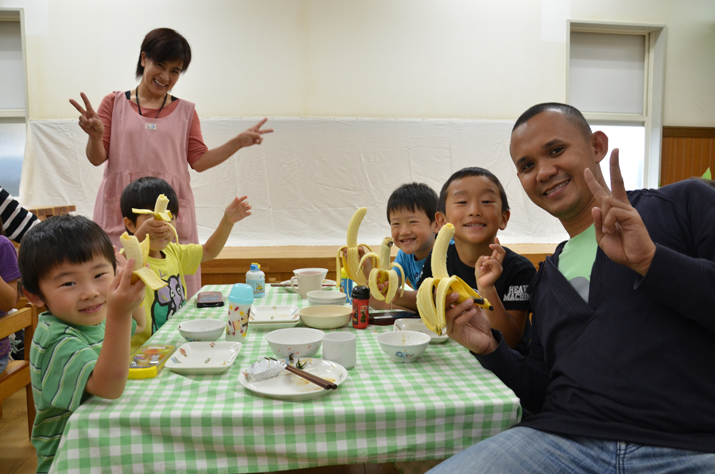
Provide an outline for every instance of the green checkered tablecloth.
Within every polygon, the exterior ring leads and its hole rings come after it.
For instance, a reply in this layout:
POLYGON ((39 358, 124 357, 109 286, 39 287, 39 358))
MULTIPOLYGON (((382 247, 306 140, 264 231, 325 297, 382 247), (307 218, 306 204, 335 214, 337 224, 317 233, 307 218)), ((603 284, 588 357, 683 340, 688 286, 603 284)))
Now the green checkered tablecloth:
MULTIPOLYGON (((375 337, 393 326, 372 326, 360 331, 348 326, 334 331, 350 331, 357 335, 358 361, 345 382, 334 392, 318 399, 292 402, 262 398, 244 389, 237 380, 242 367, 273 353, 263 336, 268 332, 249 328, 247 340, 231 369, 219 375, 179 375, 166 368, 154 379, 129 380, 123 395, 115 401, 91 397, 70 417, 51 472, 152 473, 156 472, 213 473, 264 472, 327 465, 444 459, 519 422, 521 411, 517 397, 490 372, 486 371, 462 346, 452 341, 430 346, 417 362, 404 364, 391 361, 381 350, 375 337)), ((198 309, 194 297, 151 338, 151 343, 180 345, 184 342, 176 327, 181 321, 196 318, 226 318, 227 307, 198 309)), ((270 288, 266 297, 256 301, 256 305, 308 304, 298 296, 283 289, 270 288)), ((227 298, 231 285, 213 285, 202 290, 219 290, 227 298)))

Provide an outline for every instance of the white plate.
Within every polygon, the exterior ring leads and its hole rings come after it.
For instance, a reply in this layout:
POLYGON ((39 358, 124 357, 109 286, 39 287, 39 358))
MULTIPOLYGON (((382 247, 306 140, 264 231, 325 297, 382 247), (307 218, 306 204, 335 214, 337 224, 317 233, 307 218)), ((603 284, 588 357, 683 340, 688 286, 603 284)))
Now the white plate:
MULTIPOLYGON (((324 279, 322 285, 322 289, 325 289, 336 288, 336 282, 332 280, 328 279, 324 279)), ((282 285, 288 285, 283 287, 281 288, 292 293, 297 293, 297 291, 293 289, 290 285, 290 280, 287 280, 280 283, 282 285)))
MULTIPOLYGON (((278 399, 292 401, 299 401, 321 397, 335 390, 324 389, 284 369, 281 374, 273 378, 256 382, 248 382, 243 371, 239 374, 239 382, 247 389, 258 395, 278 399)), ((333 382, 339 386, 346 380, 348 374, 346 369, 337 363, 321 359, 305 358, 300 361, 308 363, 304 370, 333 382)))
POLYGON ((427 328, 423 321, 420 319, 414 319, 404 318, 395 320, 393 328, 394 331, 417 331, 429 335, 431 339, 430 343, 441 343, 450 338, 446 333, 446 328, 443 332, 443 336, 437 336, 434 332, 427 328))
POLYGON ((249 313, 249 326, 255 329, 276 329, 293 327, 300 322, 299 311, 298 306, 284 305, 260 306, 252 306, 249 313))
POLYGON ((242 343, 236 342, 218 342, 189 342, 182 345, 175 351, 166 363, 165 366, 175 372, 183 374, 217 374, 226 371, 234 362, 242 346, 242 343))

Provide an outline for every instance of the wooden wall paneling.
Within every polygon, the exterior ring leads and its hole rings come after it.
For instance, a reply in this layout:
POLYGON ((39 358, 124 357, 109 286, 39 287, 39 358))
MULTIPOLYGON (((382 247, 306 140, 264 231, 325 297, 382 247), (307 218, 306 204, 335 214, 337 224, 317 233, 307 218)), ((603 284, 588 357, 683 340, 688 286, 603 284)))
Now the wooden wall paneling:
POLYGON ((661 186, 696 176, 701 176, 709 168, 715 171, 715 128, 693 127, 663 127, 663 141, 661 163, 661 186))

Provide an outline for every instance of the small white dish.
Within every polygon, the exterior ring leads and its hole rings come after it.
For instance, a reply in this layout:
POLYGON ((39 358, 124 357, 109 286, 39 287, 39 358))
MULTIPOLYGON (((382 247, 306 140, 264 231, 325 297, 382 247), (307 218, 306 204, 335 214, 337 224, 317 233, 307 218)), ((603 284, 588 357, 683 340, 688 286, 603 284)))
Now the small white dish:
POLYGON ((389 357, 393 361, 406 363, 413 362, 419 358, 429 345, 430 341, 430 337, 426 334, 414 331, 393 331, 379 334, 377 338, 380 347, 389 357))
POLYGON ((182 321, 178 326, 178 330, 187 342, 206 341, 216 341, 220 336, 226 332, 226 321, 217 319, 197 319, 195 320, 182 321))
MULTIPOLYGON (((336 282, 333 280, 328 279, 324 279, 322 285, 323 289, 329 289, 330 287, 335 288, 336 288, 336 282)), ((286 280, 282 282, 281 281, 282 288, 287 291, 293 293, 298 293, 295 289, 290 286, 290 280, 286 280)))
POLYGON ((314 356, 320 349, 325 332, 316 329, 299 327, 297 328, 289 328, 272 331, 265 335, 265 338, 268 342, 274 354, 281 358, 287 358, 291 356, 305 358, 314 356))
POLYGON ((251 307, 249 314, 249 327, 256 329, 277 329, 293 327, 297 325, 300 321, 298 306, 284 305, 263 306, 259 305, 251 307))
POLYGON ((415 319, 404 318, 395 320, 393 331, 417 331, 428 335, 432 338, 430 342, 432 344, 444 342, 450 338, 446 333, 446 327, 443 331, 442 337, 437 335, 432 331, 430 331, 421 319, 415 319))
MULTIPOLYGON (((273 378, 261 381, 247 381, 243 370, 239 375, 239 382, 248 390, 260 396, 290 401, 298 401, 322 397, 336 390, 327 390, 285 370, 280 374, 273 378)), ((305 371, 335 383, 338 387, 346 380, 348 373, 346 369, 337 363, 321 359, 301 358, 301 363, 306 363, 305 371)))
POLYGON ((333 329, 342 327, 350 322, 352 314, 352 308, 344 305, 319 305, 302 308, 299 313, 301 320, 306 326, 319 329, 333 329))
POLYGON ((165 364, 166 367, 177 373, 184 374, 218 374, 227 370, 234 362, 242 346, 242 343, 236 342, 222 342, 189 342, 182 345, 176 350, 165 364))

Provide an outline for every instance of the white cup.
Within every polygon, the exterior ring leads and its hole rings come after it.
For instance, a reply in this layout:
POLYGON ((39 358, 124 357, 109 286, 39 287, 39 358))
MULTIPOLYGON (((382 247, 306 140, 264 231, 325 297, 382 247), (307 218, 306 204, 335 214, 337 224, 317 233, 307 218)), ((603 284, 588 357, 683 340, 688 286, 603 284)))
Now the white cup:
POLYGON ((349 332, 333 332, 326 333, 323 339, 323 359, 332 361, 338 363, 348 370, 354 368, 356 361, 356 335, 349 332))
POLYGON ((318 290, 322 289, 322 284, 329 270, 321 268, 306 268, 294 270, 295 276, 291 278, 289 283, 292 288, 299 293, 302 298, 306 300, 308 291, 318 290))

